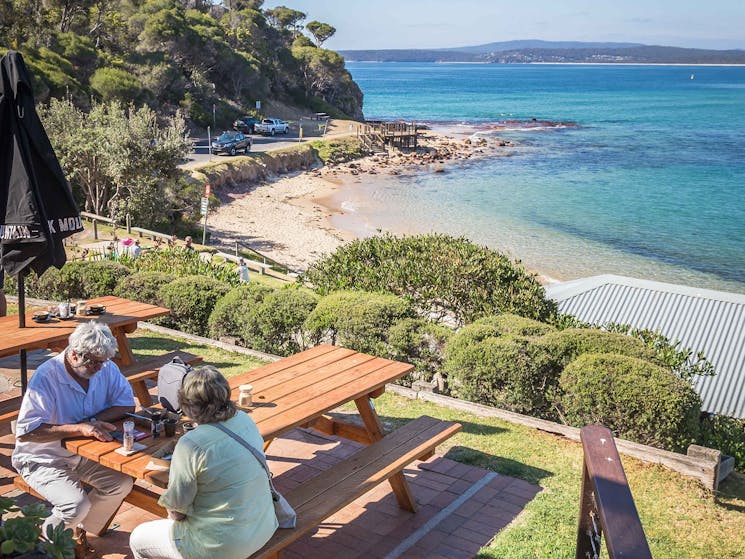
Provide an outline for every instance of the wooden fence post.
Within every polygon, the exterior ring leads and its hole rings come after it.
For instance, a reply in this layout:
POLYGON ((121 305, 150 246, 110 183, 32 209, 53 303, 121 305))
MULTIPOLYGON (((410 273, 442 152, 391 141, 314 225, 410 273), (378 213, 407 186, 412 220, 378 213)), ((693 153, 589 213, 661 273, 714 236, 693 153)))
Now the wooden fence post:
POLYGON ((93 226, 94 240, 98 240, 98 238, 97 221, 98 220, 94 219, 92 221, 93 226))

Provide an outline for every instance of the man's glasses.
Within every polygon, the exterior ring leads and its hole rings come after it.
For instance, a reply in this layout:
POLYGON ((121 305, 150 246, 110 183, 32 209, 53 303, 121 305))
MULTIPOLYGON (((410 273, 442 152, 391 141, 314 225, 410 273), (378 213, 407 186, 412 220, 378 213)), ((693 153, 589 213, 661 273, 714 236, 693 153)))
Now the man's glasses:
POLYGON ((82 364, 86 366, 103 366, 110 359, 97 359, 92 356, 88 355, 84 355, 83 358, 82 364))

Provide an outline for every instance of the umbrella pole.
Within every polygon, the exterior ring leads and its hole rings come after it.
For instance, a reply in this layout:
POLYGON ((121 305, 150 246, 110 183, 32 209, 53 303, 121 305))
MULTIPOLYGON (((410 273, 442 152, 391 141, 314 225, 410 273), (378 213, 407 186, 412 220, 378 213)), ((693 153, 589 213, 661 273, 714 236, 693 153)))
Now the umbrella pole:
MULTIPOLYGON (((17 274, 18 295, 19 328, 26 328, 25 317, 25 295, 24 274, 23 270, 17 274)), ((27 353, 25 349, 20 350, 20 360, 21 386, 22 394, 24 394, 27 388, 27 353)))

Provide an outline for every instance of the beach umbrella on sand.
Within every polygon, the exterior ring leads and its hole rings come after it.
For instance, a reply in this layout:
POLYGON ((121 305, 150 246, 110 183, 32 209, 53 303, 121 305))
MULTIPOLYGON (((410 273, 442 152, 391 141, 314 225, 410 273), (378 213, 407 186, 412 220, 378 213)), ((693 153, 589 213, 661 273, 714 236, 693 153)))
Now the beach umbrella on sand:
MULTIPOLYGON (((9 51, 0 60, 0 265, 7 275, 16 275, 18 283, 19 327, 25 327, 25 310, 24 277, 31 269, 40 275, 51 266, 61 268, 66 260, 62 239, 83 229, 77 206, 72 196, 71 190, 36 111, 29 73, 20 53, 9 51)), ((26 389, 27 375, 26 355, 24 349, 21 353, 21 372, 22 390, 26 389)))

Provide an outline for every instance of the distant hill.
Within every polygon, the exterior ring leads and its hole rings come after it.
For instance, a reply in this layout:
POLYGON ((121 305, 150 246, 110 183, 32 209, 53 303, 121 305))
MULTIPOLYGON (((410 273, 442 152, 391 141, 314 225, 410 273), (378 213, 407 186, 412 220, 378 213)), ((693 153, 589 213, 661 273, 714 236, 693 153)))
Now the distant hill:
POLYGON ((463 52, 474 54, 487 54, 495 52, 526 49, 613 49, 645 46, 643 44, 635 43, 601 42, 552 41, 534 40, 511 40, 513 41, 496 42, 473 46, 458 47, 438 50, 463 52))
POLYGON ((703 64, 745 64, 745 50, 715 50, 643 45, 632 43, 606 43, 555 41, 524 40, 489 43, 481 45, 439 49, 401 49, 355 50, 339 51, 347 61, 404 62, 536 63, 616 63, 703 64))

